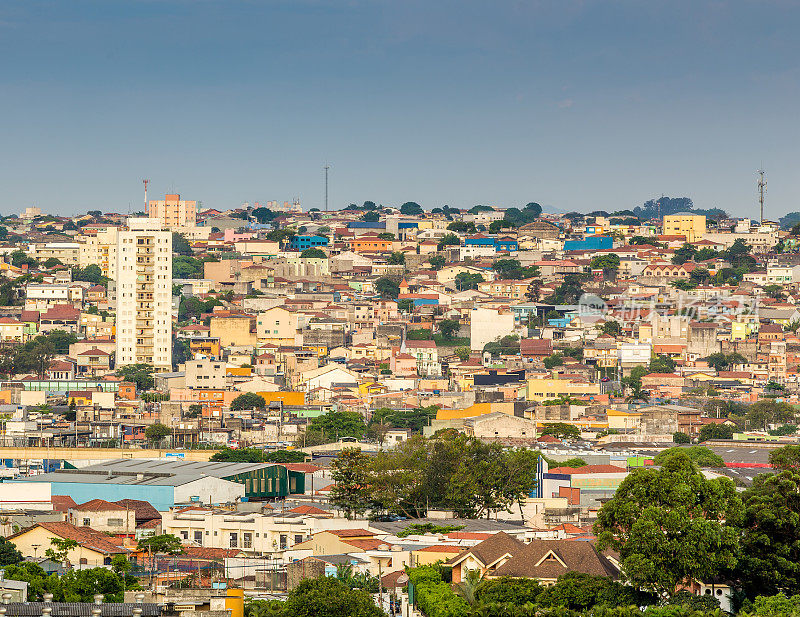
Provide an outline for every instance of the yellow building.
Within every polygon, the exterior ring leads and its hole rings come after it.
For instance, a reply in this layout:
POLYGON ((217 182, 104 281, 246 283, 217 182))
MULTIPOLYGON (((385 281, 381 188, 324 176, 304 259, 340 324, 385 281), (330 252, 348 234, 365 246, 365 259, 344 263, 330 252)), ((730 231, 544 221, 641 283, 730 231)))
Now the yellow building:
POLYGON ((706 231, 706 215, 682 214, 667 215, 663 217, 663 235, 680 235, 685 237, 687 242, 695 242, 703 239, 706 231))
POLYGON ((572 396, 576 397, 585 396, 595 396, 600 395, 600 385, 592 383, 573 382, 568 380, 548 379, 535 379, 527 380, 527 393, 526 398, 530 401, 542 401, 558 398, 562 396, 572 396))
POLYGON ((607 409, 608 429, 623 430, 638 429, 640 425, 642 414, 640 413, 626 411, 614 409, 607 409))

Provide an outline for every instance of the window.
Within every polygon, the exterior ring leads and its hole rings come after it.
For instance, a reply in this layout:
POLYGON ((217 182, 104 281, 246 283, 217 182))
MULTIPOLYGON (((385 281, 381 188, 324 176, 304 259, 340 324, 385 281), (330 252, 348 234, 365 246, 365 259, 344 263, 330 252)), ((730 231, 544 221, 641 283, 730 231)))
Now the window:
POLYGON ((252 533, 246 532, 243 535, 243 547, 246 548, 252 548, 252 533))
POLYGON ((281 533, 280 538, 280 549, 285 549, 287 548, 288 540, 287 535, 281 533))
POLYGON ((108 526, 122 527, 123 523, 123 519, 119 518, 109 518, 108 521, 108 526))
POLYGON ((83 518, 83 526, 91 526, 91 519, 89 518, 83 518))
POLYGON ((180 532, 181 536, 181 539, 186 540, 188 539, 188 531, 183 530, 183 531, 180 532))
POLYGON ((303 542, 303 538, 302 534, 296 534, 294 537, 294 543, 297 544, 301 543, 303 542))
POLYGON ((195 531, 194 534, 194 539, 195 543, 202 545, 203 533, 202 531, 195 531))
POLYGON ((234 532, 230 532, 229 543, 229 547, 232 548, 238 548, 238 534, 234 532))

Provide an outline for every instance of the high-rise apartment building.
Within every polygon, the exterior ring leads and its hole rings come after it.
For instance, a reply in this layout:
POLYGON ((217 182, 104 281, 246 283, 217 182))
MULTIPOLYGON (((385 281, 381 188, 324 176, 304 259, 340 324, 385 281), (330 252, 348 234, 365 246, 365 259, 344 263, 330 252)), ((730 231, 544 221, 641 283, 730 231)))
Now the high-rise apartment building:
POLYGON ((147 213, 150 218, 159 219, 164 227, 171 230, 186 227, 192 227, 196 226, 197 205, 196 201, 181 200, 179 194, 165 194, 165 200, 151 200, 148 202, 147 213))
POLYGON ((128 222, 128 229, 122 229, 117 232, 116 255, 116 365, 120 366, 137 363, 145 363, 153 365, 156 371, 172 371, 172 309, 172 233, 164 229, 160 221, 152 218, 130 218, 128 222))

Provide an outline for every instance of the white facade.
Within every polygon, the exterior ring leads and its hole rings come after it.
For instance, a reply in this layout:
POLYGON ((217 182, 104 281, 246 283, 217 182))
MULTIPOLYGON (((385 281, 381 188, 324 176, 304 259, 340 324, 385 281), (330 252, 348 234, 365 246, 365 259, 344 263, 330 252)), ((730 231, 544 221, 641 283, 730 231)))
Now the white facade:
POLYGON ((515 319, 511 311, 482 308, 473 308, 471 312, 470 333, 471 350, 481 352, 486 344, 513 333, 515 329, 515 319))
POLYGON ((144 218, 130 218, 128 222, 128 230, 120 230, 117 235, 116 292, 117 301, 116 362, 118 366, 139 363, 152 364, 157 371, 172 371, 171 323, 172 315, 172 233, 163 230, 158 219, 144 218))

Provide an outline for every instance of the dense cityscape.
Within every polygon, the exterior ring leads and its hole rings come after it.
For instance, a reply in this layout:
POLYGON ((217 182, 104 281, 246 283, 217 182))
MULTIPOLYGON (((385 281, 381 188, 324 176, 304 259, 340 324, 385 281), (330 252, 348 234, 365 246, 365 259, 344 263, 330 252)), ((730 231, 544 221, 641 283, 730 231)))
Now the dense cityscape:
POLYGON ((494 0, 3 0, 0 4, 0 528, 0 617, 800 617, 800 123, 800 0, 494 0))
POLYGON ((341 615, 637 615, 788 614, 800 608, 800 444, 798 437, 800 213, 790 213, 773 222, 696 209, 689 198, 658 198, 626 211, 548 214, 534 201, 518 207, 424 208, 413 201, 390 207, 369 201, 337 210, 303 209, 298 200, 257 202, 228 210, 207 209, 179 194, 167 194, 131 214, 91 211, 75 218, 45 213, 35 206, 2 219, 2 473, 0 498, 6 615, 38 602, 115 602, 146 614, 260 615, 341 615))

